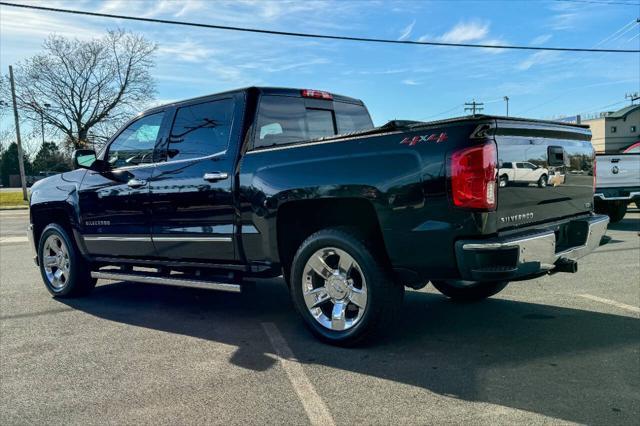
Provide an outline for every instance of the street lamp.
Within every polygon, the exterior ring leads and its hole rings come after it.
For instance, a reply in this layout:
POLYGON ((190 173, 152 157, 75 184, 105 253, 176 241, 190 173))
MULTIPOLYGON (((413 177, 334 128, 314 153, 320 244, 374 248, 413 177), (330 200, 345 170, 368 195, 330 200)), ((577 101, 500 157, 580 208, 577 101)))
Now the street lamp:
POLYGON ((506 103, 506 115, 508 118, 509 114, 509 98, 508 96, 504 96, 503 98, 506 103))

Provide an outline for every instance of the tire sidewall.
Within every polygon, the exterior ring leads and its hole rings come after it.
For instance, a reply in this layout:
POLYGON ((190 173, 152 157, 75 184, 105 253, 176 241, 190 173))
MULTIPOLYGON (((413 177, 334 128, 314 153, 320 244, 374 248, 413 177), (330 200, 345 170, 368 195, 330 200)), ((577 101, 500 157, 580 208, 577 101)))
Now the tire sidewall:
POLYGON ((82 272, 80 264, 81 260, 73 243, 64 229, 56 224, 50 224, 45 228, 40 237, 38 247, 38 259, 40 272, 44 283, 48 291, 54 296, 66 296, 70 295, 75 291, 79 284, 80 275, 82 272), (47 277, 44 266, 43 257, 44 243, 50 235, 56 235, 63 240, 66 245, 69 255, 70 269, 70 279, 61 289, 57 289, 52 286, 47 277))
POLYGON ((547 186, 548 184, 548 179, 547 175, 542 175, 539 179, 539 180, 538 184, 540 188, 543 188, 547 186))
POLYGON ((292 263, 290 292, 294 304, 297 310, 303 318, 306 324, 316 336, 329 343, 336 343, 355 342, 373 326, 383 306, 385 294, 383 280, 388 279, 380 266, 368 248, 353 236, 336 230, 326 230, 318 232, 305 240, 297 252, 292 263), (367 303, 364 314, 360 321, 350 329, 341 331, 329 330, 316 321, 309 311, 303 297, 302 283, 304 268, 309 258, 317 251, 326 247, 334 247, 343 250, 353 257, 360 267, 366 281, 367 289, 367 303))

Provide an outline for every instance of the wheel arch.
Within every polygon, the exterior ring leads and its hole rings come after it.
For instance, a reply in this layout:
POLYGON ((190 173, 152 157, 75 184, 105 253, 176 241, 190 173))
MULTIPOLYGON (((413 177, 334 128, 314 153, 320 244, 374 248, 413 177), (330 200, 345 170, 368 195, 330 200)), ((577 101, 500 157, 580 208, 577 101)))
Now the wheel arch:
POLYGON ((376 249, 386 260, 388 258, 383 236, 378 217, 374 206, 369 200, 356 197, 352 198, 327 198, 291 201, 278 207, 276 221, 276 230, 279 259, 282 267, 288 269, 298 248, 307 237, 319 230, 331 227, 348 227, 370 246, 376 249))
POLYGON ((65 202, 54 202, 52 203, 46 203, 31 205, 30 210, 31 223, 33 227, 34 240, 37 246, 43 231, 47 225, 54 223, 58 224, 65 230, 80 249, 81 253, 84 253, 83 247, 79 238, 79 230, 75 212, 72 206, 65 202))

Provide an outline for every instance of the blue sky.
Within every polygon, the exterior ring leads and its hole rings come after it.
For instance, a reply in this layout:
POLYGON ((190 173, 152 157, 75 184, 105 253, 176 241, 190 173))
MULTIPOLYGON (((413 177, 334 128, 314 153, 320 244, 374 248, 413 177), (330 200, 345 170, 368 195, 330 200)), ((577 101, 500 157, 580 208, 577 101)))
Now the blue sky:
MULTIPOLYGON (((0 7, 0 63, 3 74, 10 64, 37 53, 44 38, 51 33, 87 39, 101 35, 105 29, 120 27, 143 33, 159 45, 154 72, 157 82, 159 103, 251 85, 268 85, 320 89, 361 98, 367 103, 377 125, 391 119, 439 119, 463 114, 463 103, 474 99, 485 102, 485 113, 505 114, 504 96, 509 96, 511 115, 546 118, 579 113, 586 114, 623 107, 625 92, 640 91, 640 55, 539 52, 387 45, 280 37, 95 18, 0 7)), ((249 0, 233 1, 193 0, 177 1, 109 0, 99 1, 42 1, 48 6, 151 17, 280 30, 382 38, 479 43, 639 49, 640 45, 640 25, 632 23, 640 16, 640 6, 576 1, 461 0, 443 1, 275 1, 249 0)), ((36 0, 23 2, 36 5, 36 0)), ((616 0, 632 4, 632 0, 616 0)))

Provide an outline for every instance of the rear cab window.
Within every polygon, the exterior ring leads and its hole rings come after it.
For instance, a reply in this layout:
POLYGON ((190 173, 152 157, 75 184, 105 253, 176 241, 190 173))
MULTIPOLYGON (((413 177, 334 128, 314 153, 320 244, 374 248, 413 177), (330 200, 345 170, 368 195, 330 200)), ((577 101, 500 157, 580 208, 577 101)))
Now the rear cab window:
POLYGON ((370 129, 374 127, 365 105, 337 100, 311 99, 299 97, 276 95, 263 95, 260 99, 257 117, 257 123, 253 147, 258 148, 294 143, 314 139, 370 129))

